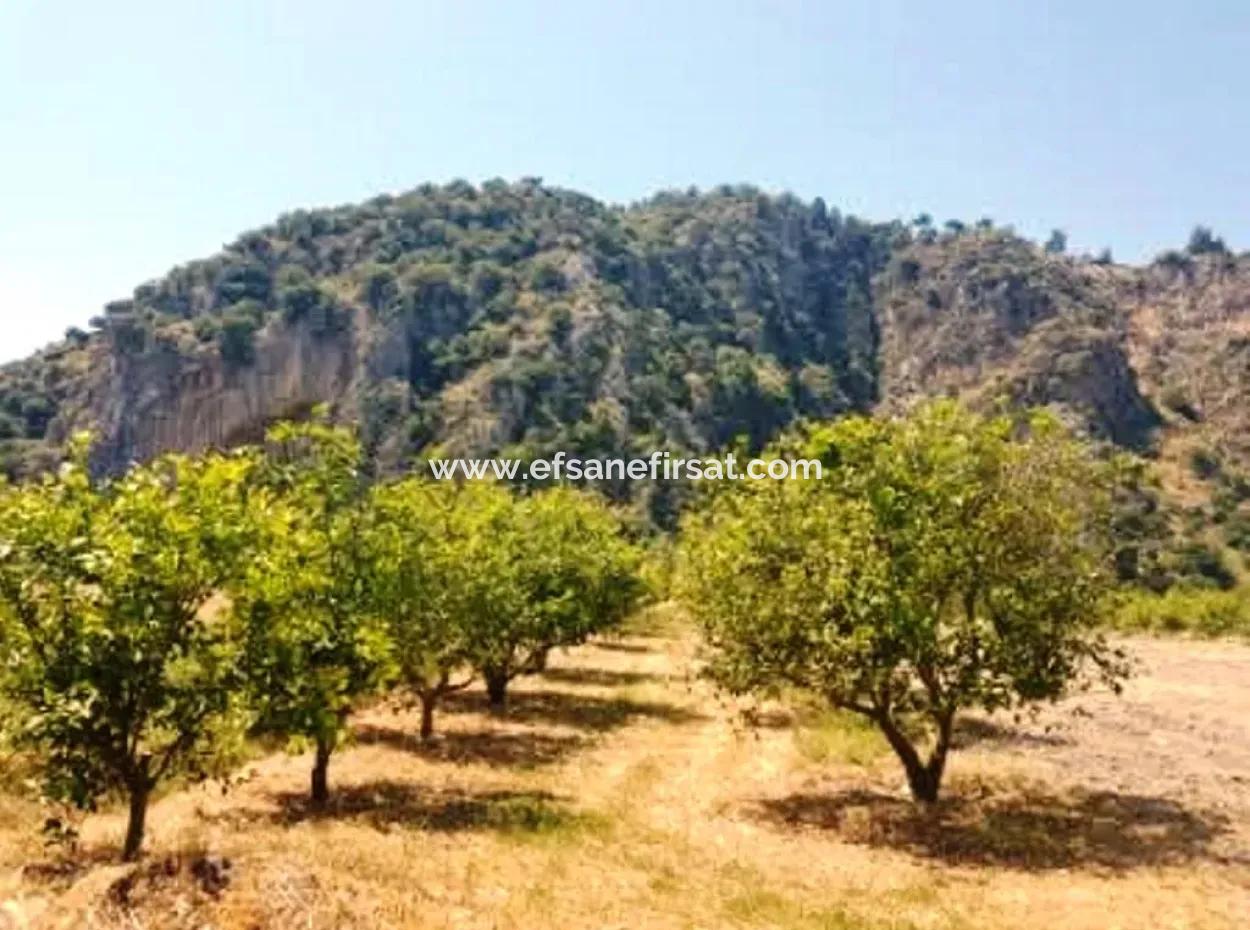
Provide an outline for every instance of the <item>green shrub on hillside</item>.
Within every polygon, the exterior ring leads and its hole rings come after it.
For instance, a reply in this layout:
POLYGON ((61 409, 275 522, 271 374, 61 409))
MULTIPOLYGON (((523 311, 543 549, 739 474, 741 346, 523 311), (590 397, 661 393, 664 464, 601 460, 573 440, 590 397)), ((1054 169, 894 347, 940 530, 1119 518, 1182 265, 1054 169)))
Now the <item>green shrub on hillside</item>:
POLYGON ((1179 546, 1170 556, 1170 566, 1179 581, 1189 584, 1226 590, 1232 589, 1237 584, 1237 578, 1226 562, 1222 553, 1199 541, 1190 541, 1179 546))
POLYGON ((230 366, 243 367, 251 364, 255 359, 255 334, 259 326, 256 314, 248 311, 244 303, 240 303, 222 318, 216 337, 222 358, 230 366))

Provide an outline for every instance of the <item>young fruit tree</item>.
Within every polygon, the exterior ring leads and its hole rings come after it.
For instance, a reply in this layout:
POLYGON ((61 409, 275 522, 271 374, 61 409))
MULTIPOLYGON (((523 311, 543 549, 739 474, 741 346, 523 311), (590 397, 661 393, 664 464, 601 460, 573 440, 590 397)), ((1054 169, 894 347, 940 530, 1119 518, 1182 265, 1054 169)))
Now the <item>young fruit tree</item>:
POLYGON ((601 498, 571 488, 554 487, 513 501, 508 509, 491 520, 478 559, 473 560, 476 612, 472 649, 474 665, 484 677, 491 707, 499 711, 505 706, 507 685, 518 675, 541 671, 550 649, 575 645, 619 623, 633 608, 642 592, 639 549, 624 537, 621 521, 601 498))
POLYGON ((417 698, 422 710, 420 734, 423 741, 432 738, 436 708, 441 700, 473 682, 472 658, 478 618, 489 612, 494 591, 492 550, 514 503, 511 493, 501 485, 474 481, 461 484, 407 478, 377 486, 371 494, 368 533, 370 577, 368 591, 371 612, 384 624, 392 645, 399 684, 417 698))
POLYGON ((366 501, 359 445, 349 432, 320 423, 301 425, 279 424, 267 436, 262 481, 273 494, 259 519, 258 546, 229 592, 244 648, 243 665, 259 731, 285 736, 296 746, 311 744, 314 750, 310 792, 312 804, 319 806, 328 801, 328 767, 332 753, 339 744, 351 709, 361 696, 376 689, 387 673, 389 645, 385 630, 368 611, 369 566, 363 537, 366 501))
POLYGON ((710 674, 732 692, 776 693, 787 688, 804 689, 836 706, 862 715, 879 728, 903 765, 911 793, 921 803, 937 800, 958 712, 974 707, 989 711, 1052 699, 1096 675, 1115 687, 1125 664, 1096 631, 1101 607, 1114 582, 1110 503, 1118 469, 1069 436, 1054 417, 1039 412, 1024 423, 1006 418, 983 418, 949 402, 938 402, 898 419, 851 418, 810 430, 785 450, 825 462, 824 480, 756 483, 719 494, 685 526, 679 590, 711 644, 710 674))
POLYGON ((120 791, 128 797, 129 817, 122 855, 129 862, 141 853, 149 798, 159 783, 178 773, 205 772, 223 722, 234 717, 240 687, 236 645, 223 618, 207 608, 209 600, 234 574, 251 541, 247 485, 256 463, 251 455, 210 456, 197 460, 169 456, 112 481, 93 483, 87 474, 85 438, 77 441, 72 460, 56 475, 36 483, 0 490, 0 688, 12 717, 5 722, 18 742, 33 747, 43 767, 46 793, 90 811, 107 792, 120 791))

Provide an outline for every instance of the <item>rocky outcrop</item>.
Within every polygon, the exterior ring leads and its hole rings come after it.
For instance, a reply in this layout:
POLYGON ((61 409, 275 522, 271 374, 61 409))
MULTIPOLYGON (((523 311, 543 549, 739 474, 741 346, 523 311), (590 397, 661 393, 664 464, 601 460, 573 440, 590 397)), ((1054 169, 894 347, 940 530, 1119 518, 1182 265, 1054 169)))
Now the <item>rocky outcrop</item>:
POLYGON ((1130 365, 1122 340, 1113 333, 1097 329, 1069 329, 1054 328, 1038 333, 1022 347, 1018 358, 1010 368, 1010 381, 999 394, 1019 406, 1057 406, 1070 413, 1078 426, 1083 426, 1092 435, 1138 451, 1148 450, 1162 421, 1152 403, 1140 392, 1136 373, 1130 365))
POLYGON ((195 452, 260 439, 266 426, 277 420, 302 415, 318 404, 340 405, 353 396, 357 370, 356 341, 352 332, 321 336, 306 326, 277 324, 256 335, 254 359, 248 365, 231 365, 216 351, 185 353, 169 345, 135 357, 113 350, 101 353, 101 371, 93 381, 85 406, 73 419, 90 425, 97 437, 94 452, 94 466, 109 472, 168 451, 195 452))
POLYGON ((1194 261, 1183 272, 1161 267, 1149 269, 1122 288, 1121 301, 1129 318, 1128 345, 1132 363, 1146 391, 1156 398, 1161 409, 1180 429, 1201 435, 1202 441, 1224 449, 1232 458, 1250 463, 1250 284, 1250 258, 1221 255, 1194 261))
POLYGON ((1044 253, 1032 244, 997 230, 967 234, 953 241, 917 245, 900 253, 877 281, 876 297, 881 335, 880 386, 882 401, 887 410, 923 396, 955 395, 984 406, 1004 401, 1018 405, 1047 405, 1059 408, 1077 426, 1096 436, 1139 450, 1146 450, 1161 419, 1141 389, 1127 351, 1128 318, 1116 298, 1116 272, 1044 253))

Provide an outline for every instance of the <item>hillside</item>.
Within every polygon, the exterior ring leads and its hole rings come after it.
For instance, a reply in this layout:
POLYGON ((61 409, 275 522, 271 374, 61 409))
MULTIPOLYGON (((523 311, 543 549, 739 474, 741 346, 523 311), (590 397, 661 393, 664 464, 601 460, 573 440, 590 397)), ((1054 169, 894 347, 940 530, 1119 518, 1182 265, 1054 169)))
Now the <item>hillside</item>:
MULTIPOLYGON (((168 449, 194 450, 255 438, 268 423, 328 402, 340 419, 356 421, 381 468, 399 467, 436 448, 454 454, 625 456, 658 449, 706 452, 738 441, 756 449, 795 419, 898 406, 920 395, 959 394, 976 403, 1054 404, 1090 434, 1160 461, 1165 504, 1146 503, 1208 549, 1207 561, 1250 544, 1250 520, 1245 513, 1250 444, 1244 413, 1250 369, 1250 257, 1234 257, 1216 240, 1202 240, 1145 268, 1055 254, 992 224, 866 223, 825 206, 742 186, 663 194, 624 208, 529 180, 424 187, 354 206, 296 212, 137 289, 55 347, 0 370, 0 456, 11 475, 44 467, 71 431, 90 427, 98 436, 97 464, 110 470, 168 449)), ((615 498, 631 498, 661 525, 670 523, 683 491, 673 486, 608 487, 615 498)))
POLYGON ((384 463, 394 464, 434 442, 461 453, 507 449, 523 457, 561 449, 586 455, 656 448, 713 449, 744 433, 757 446, 797 415, 827 415, 871 405, 875 382, 871 276, 885 261, 891 229, 858 222, 791 198, 769 198, 744 187, 705 195, 665 194, 633 209, 610 208, 584 196, 527 182, 430 187, 348 208, 290 214, 271 227, 245 235, 212 259, 186 265, 107 308, 90 333, 72 333, 68 342, 6 372, 0 402, 21 453, 38 461, 43 442, 58 443, 73 429, 91 426, 101 438, 100 464, 111 469, 167 448, 195 449, 253 436, 266 422, 329 400, 343 418, 356 419, 384 463))

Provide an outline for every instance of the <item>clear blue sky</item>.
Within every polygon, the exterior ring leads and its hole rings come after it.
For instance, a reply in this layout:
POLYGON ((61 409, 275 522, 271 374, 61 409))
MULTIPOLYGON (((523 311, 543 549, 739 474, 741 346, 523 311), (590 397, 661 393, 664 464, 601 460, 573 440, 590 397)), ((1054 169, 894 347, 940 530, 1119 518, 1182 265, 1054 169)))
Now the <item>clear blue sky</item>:
POLYGON ((0 4, 0 360, 23 354, 177 263, 212 253, 237 234, 294 207, 343 203, 437 179, 536 176, 610 200, 629 201, 666 186, 742 181, 813 197, 871 218, 990 216, 1035 237, 1062 226, 1077 250, 1111 245, 1119 259, 1138 260, 1184 240, 1194 222, 1208 223, 1238 249, 1250 247, 1250 9, 1244 0, 1081 2, 755 2, 393 2, 302 0, 198 3, 4 0, 0 4))

